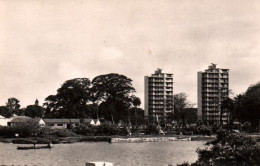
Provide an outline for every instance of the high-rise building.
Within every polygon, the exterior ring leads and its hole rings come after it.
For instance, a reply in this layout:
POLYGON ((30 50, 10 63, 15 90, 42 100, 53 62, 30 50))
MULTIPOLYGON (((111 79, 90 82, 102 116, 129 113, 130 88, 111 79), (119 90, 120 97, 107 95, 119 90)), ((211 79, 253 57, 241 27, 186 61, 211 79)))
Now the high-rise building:
POLYGON ((163 73, 162 69, 157 69, 153 75, 149 76, 145 76, 144 86, 145 88, 145 97, 144 95, 145 103, 145 114, 146 116, 150 116, 159 120, 162 122, 162 121, 166 120, 167 116, 171 113, 173 113, 173 74, 165 73, 163 73))
POLYGON ((221 113, 222 115, 222 121, 224 124, 227 123, 228 119, 228 112, 224 110, 221 110, 221 101, 222 101, 229 96, 229 69, 223 69, 217 68, 216 64, 213 64, 207 68, 204 72, 198 72, 198 120, 203 122, 207 124, 219 124, 221 120, 221 113))

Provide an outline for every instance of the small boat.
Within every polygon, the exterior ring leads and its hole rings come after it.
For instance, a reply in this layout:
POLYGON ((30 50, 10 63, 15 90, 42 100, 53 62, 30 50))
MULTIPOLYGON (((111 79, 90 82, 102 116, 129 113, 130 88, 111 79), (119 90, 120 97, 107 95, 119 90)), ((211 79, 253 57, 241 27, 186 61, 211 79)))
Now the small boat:
POLYGON ((23 146, 17 146, 17 150, 23 150, 36 149, 49 149, 53 148, 53 146, 47 145, 45 146, 25 146, 27 147, 23 146))

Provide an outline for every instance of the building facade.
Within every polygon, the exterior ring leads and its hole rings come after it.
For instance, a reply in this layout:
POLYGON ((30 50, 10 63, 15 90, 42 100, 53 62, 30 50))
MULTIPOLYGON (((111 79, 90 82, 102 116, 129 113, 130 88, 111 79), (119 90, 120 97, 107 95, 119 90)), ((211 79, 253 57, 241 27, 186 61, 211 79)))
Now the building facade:
POLYGON ((157 69, 154 74, 150 76, 146 76, 144 77, 144 81, 145 97, 144 95, 145 103, 145 116, 154 117, 152 118, 157 119, 161 122, 166 120, 170 113, 173 113, 173 74, 167 73, 163 73, 162 69, 157 69))
POLYGON ((229 96, 229 69, 223 69, 217 68, 216 64, 213 64, 207 68, 204 72, 198 72, 198 120, 203 122, 207 124, 219 124, 221 120, 221 113, 222 115, 222 121, 224 124, 228 122, 228 115, 227 111, 223 110, 221 110, 221 101, 222 101, 229 96))

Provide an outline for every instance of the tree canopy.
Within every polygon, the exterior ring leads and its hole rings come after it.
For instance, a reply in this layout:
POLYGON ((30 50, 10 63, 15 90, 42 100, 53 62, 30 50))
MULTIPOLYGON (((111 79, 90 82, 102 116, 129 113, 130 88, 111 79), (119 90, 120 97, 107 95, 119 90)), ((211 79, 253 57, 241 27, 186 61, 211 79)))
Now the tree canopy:
POLYGON ((174 120, 176 120, 178 122, 182 121, 182 125, 185 126, 186 126, 186 121, 187 111, 184 110, 187 108, 191 108, 192 106, 192 105, 187 99, 187 95, 184 93, 178 93, 180 94, 175 94, 174 97, 174 115, 173 113, 174 120))
POLYGON ((20 108, 20 104, 18 103, 21 102, 17 99, 13 97, 12 98, 8 98, 8 100, 6 104, 6 107, 10 109, 11 110, 19 109, 20 108))
POLYGON ((25 112, 24 111, 25 116, 28 116, 32 118, 42 118, 44 114, 45 109, 37 104, 39 104, 39 103, 37 99, 36 100, 34 105, 30 105, 26 107, 25 112))
POLYGON ((258 83, 250 86, 245 93, 244 96, 245 97, 244 104, 246 112, 245 118, 254 125, 257 126, 260 119, 260 82, 258 83))
POLYGON ((118 122, 119 120, 124 119, 124 121, 128 121, 126 120, 129 119, 129 114, 128 110, 133 106, 131 105, 140 105, 140 99, 138 100, 139 99, 132 94, 136 91, 135 90, 132 85, 132 80, 123 75, 115 74, 116 73, 112 73, 110 74, 102 75, 95 77, 92 81, 92 95, 96 102, 100 102, 101 103, 100 108, 100 114, 101 114, 106 118, 114 122, 118 122))
POLYGON ((77 78, 69 80, 68 80, 57 90, 57 94, 48 96, 45 100, 44 106, 46 106, 46 110, 47 116, 57 117, 62 118, 77 118, 86 117, 87 106, 85 105, 89 102, 90 98, 90 80, 87 78, 77 78))
POLYGON ((0 115, 6 118, 8 118, 12 116, 12 111, 5 106, 0 106, 0 115))

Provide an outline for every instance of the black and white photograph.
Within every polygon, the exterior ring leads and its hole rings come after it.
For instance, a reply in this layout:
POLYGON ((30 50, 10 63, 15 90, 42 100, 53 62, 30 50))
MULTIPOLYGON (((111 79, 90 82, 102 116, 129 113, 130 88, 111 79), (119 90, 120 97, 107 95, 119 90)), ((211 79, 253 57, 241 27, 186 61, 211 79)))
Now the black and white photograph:
POLYGON ((52 0, 0 0, 0 166, 256 166, 260 165, 260 1, 255 0, 52 0))

